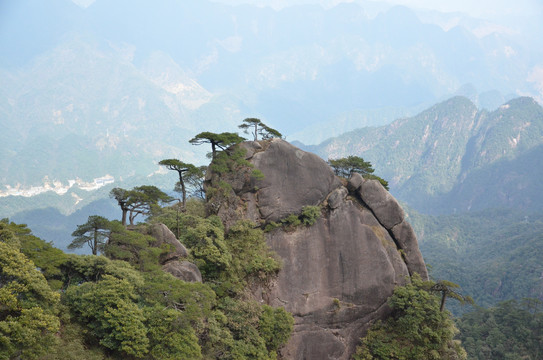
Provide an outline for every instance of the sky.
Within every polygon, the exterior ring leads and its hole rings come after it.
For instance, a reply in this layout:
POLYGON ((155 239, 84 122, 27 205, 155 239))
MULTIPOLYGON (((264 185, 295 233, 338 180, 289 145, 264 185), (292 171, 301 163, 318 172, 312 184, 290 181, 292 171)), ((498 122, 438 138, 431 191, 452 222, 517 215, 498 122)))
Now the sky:
MULTIPOLYGON (((391 0, 383 1, 377 0, 376 2, 403 5, 416 8, 434 10, 445 12, 461 12, 466 13, 474 17, 479 18, 492 20, 505 19, 509 17, 539 17, 543 19, 543 0, 432 0, 391 0)), ((275 9, 280 9, 289 6, 300 4, 320 4, 324 7, 332 7, 343 2, 362 2, 365 0, 211 0, 211 1, 233 5, 246 4, 250 4, 262 6, 269 6, 275 9)), ((82 6, 88 6, 96 0, 71 0, 82 6)))
MULTIPOLYGON (((385 1, 375 1, 378 2, 396 4, 423 9, 427 9, 436 10, 444 12, 464 12, 474 17, 491 20, 501 20, 506 19, 511 16, 517 17, 528 16, 526 17, 541 16, 543 19, 543 1, 539 0, 517 0, 513 1, 509 0, 389 0, 385 1)), ((290 5, 312 3, 320 4, 326 7, 330 7, 342 2, 361 2, 356 0, 214 0, 212 1, 230 4, 252 3, 279 9, 290 5)))

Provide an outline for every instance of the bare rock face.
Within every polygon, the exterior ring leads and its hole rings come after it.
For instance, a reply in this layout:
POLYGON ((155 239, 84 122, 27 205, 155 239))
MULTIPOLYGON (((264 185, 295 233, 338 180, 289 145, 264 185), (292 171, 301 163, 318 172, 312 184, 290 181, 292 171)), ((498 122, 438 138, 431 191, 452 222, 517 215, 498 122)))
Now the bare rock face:
POLYGON ((266 221, 277 221, 293 213, 299 213, 304 205, 318 205, 333 190, 341 186, 339 179, 335 176, 330 168, 317 155, 305 152, 294 147, 285 141, 274 140, 265 151, 257 152, 252 156, 251 163, 264 174, 264 179, 258 182, 258 207, 262 219, 266 221))
POLYGON ((160 257, 160 262, 162 266, 162 270, 169 273, 178 278, 184 281, 191 282, 202 282, 202 276, 197 266, 190 262, 183 260, 188 257, 189 253, 185 247, 169 229, 165 224, 154 224, 148 229, 149 235, 153 236, 156 240, 155 246, 160 247, 167 243, 171 249, 160 257))
POLYGON ((157 241, 156 246, 160 247, 164 244, 170 245, 170 251, 163 255, 160 260, 162 265, 171 260, 176 260, 180 258, 186 258, 188 255, 188 251, 185 247, 176 237, 169 229, 166 225, 162 224, 155 224, 150 227, 149 231, 149 235, 153 236, 157 241))
POLYGON ((184 281, 189 282, 202 282, 202 277, 200 272, 197 266, 191 262, 185 261, 171 261, 162 266, 162 270, 171 274, 175 277, 184 281))
MULTIPOLYGON (((295 325, 293 334, 287 345, 281 351, 281 357, 288 359, 350 359, 360 338, 368 329, 371 321, 385 318, 391 312, 386 302, 396 286, 404 284, 411 273, 418 272, 423 278, 427 278, 426 268, 418 247, 416 238, 410 226, 404 219, 403 211, 395 199, 377 182, 354 176, 345 186, 324 161, 315 155, 303 151, 280 139, 269 141, 242 143, 247 150, 247 159, 265 175, 262 180, 246 179, 247 184, 235 187, 236 198, 219 205, 217 213, 226 225, 238 219, 245 218, 264 225, 272 221, 278 221, 292 214, 299 214, 305 205, 321 206, 321 215, 312 226, 300 226, 293 230, 278 228, 266 234, 267 243, 283 259, 283 267, 269 288, 256 290, 254 297, 273 306, 281 306, 294 315, 295 325)), ((208 186, 229 179, 216 174, 209 178, 208 186)))

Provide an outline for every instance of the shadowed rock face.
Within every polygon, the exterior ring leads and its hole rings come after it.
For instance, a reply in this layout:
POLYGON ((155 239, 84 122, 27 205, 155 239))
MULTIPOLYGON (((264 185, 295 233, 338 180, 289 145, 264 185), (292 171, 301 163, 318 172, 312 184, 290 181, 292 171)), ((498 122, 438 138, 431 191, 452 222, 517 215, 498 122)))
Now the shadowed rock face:
POLYGON ((313 154, 305 152, 282 140, 274 139, 266 142, 247 142, 240 145, 248 149, 246 158, 265 175, 262 180, 244 178, 247 184, 242 185, 231 175, 221 177, 216 174, 209 177, 208 187, 220 180, 234 182, 235 197, 221 205, 217 212, 227 227, 237 219, 244 218, 263 224, 280 220, 291 214, 299 214, 305 205, 320 205, 322 214, 312 226, 302 226, 289 230, 278 228, 266 234, 267 243, 283 259, 283 267, 276 278, 268 288, 255 291, 255 297, 273 306, 282 306, 294 315, 295 325, 293 334, 287 345, 280 352, 285 359, 349 359, 361 337, 369 327, 370 321, 386 317, 390 310, 386 303, 395 286, 405 284, 407 276, 418 271, 423 278, 427 278, 426 268, 418 247, 416 238, 410 226, 404 219, 404 213, 398 203, 377 181, 364 179, 357 174, 344 186, 322 159, 313 154))

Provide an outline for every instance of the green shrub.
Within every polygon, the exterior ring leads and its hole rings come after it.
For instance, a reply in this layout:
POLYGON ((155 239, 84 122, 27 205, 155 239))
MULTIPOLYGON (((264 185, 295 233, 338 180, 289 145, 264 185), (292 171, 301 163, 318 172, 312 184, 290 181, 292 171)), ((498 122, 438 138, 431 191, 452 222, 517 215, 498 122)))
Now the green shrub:
POLYGON ((298 215, 294 214, 291 214, 289 215, 281 221, 284 225, 285 226, 290 228, 294 228, 298 226, 302 223, 298 215))
POLYGON ((302 212, 300 216, 301 220, 304 225, 309 226, 313 225, 321 215, 321 210, 319 206, 311 206, 309 205, 302 208, 302 212))

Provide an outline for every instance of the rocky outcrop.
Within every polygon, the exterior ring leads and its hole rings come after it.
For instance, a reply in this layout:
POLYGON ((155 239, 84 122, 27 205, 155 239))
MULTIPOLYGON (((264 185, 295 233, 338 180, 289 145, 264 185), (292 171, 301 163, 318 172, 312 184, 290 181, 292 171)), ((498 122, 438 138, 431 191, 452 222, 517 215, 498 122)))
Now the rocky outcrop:
POLYGON ((202 282, 202 276, 197 266, 189 261, 183 260, 188 257, 189 253, 185 247, 175 236, 165 224, 153 224, 148 229, 148 235, 153 236, 156 240, 154 246, 159 247, 163 247, 168 246, 169 250, 160 256, 159 260, 163 270, 184 281, 191 282, 202 282))
POLYGON ((268 141, 242 143, 247 150, 246 158, 265 176, 259 180, 246 176, 246 172, 241 171, 224 175, 210 174, 206 186, 215 188, 221 180, 231 183, 235 194, 213 205, 227 227, 237 219, 246 218, 264 226, 271 222, 276 222, 292 214, 299 214, 304 206, 311 205, 321 207, 321 215, 313 225, 287 229, 279 228, 266 233, 267 244, 282 258, 283 266, 276 279, 265 289, 254 291, 254 297, 273 306, 282 306, 294 315, 295 325, 293 334, 287 345, 280 352, 285 359, 349 359, 359 340, 373 320, 385 318, 390 312, 386 302, 396 286, 404 284, 411 273, 416 272, 427 278, 426 269, 412 229, 405 220, 403 211, 395 199, 376 181, 364 179, 356 174, 348 183, 335 176, 329 166, 319 157, 301 150, 280 139, 268 141))
POLYGON ((162 266, 162 270, 171 274, 175 277, 184 281, 189 282, 202 282, 202 276, 197 266, 191 262, 185 261, 169 261, 162 266))

